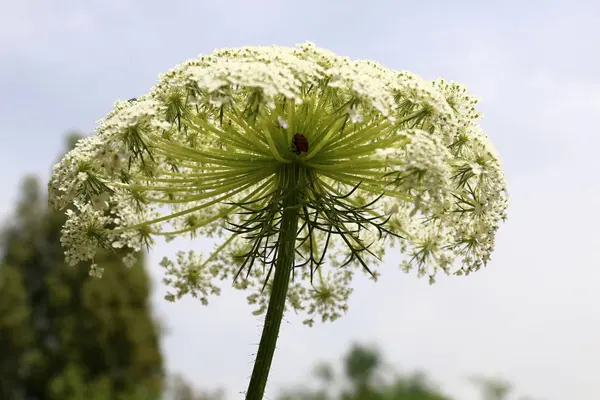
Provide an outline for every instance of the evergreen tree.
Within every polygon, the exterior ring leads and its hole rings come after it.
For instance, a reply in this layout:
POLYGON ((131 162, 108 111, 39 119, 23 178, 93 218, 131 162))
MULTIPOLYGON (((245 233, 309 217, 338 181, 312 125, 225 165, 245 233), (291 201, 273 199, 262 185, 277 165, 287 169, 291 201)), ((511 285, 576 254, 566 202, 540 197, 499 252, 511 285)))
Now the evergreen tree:
MULTIPOLYGON (((163 376, 163 363, 159 343, 159 327, 151 314, 149 301, 150 281, 144 267, 143 257, 138 255, 139 261, 130 269, 121 261, 126 254, 120 251, 101 254, 96 261, 106 269, 102 279, 91 278, 85 265, 73 267, 65 264, 60 239, 60 230, 65 221, 64 214, 49 209, 37 178, 29 177, 24 180, 19 201, 13 214, 2 231, 0 249, 0 398, 8 400, 77 400, 81 399, 102 400, 150 400, 160 398, 163 376)), ((68 141, 71 148, 76 141, 77 136, 71 135, 68 141)))
POLYGON ((32 344, 33 335, 29 325, 31 320, 30 315, 30 310, 25 289, 21 275, 17 269, 11 266, 0 265, 0 399, 9 399, 14 400, 21 399, 24 393, 21 383, 21 368, 22 362, 32 344))

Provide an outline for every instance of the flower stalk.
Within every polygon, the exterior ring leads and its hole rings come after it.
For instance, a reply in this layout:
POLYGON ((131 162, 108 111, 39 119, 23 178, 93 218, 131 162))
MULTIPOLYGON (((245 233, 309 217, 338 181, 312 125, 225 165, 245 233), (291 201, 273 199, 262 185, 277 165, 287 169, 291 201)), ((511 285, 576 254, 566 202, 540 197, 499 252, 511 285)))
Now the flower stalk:
POLYGON ((285 186, 282 217, 278 247, 278 256, 275 266, 275 271, 267 311, 257 354, 246 396, 246 400, 262 400, 276 346, 282 320, 295 257, 295 250, 298 226, 299 180, 300 164, 291 164, 282 167, 284 177, 283 181, 285 186))

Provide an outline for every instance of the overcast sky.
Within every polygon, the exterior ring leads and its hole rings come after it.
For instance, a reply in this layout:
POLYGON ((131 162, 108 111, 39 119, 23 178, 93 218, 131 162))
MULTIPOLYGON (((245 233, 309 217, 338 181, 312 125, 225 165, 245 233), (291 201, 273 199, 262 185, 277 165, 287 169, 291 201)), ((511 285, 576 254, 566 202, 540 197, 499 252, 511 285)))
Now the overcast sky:
MULTIPOLYGON (((398 254, 389 251, 380 282, 358 281, 347 316, 335 323, 308 328, 290 314, 280 336, 268 390, 272 399, 281 387, 304 380, 317 359, 337 360, 353 341, 379 344, 388 359, 401 370, 425 369, 449 393, 462 400, 478 398, 464 378, 476 372, 510 379, 521 392, 549 400, 597 400, 600 396, 600 320, 599 203, 600 35, 600 1, 399 1, 319 1, 77 0, 0 0, 0 153, 0 215, 10 211, 22 176, 32 172, 47 180, 51 166, 63 147, 65 131, 78 128, 90 133, 117 98, 126 99, 148 92, 160 73, 185 60, 217 48, 248 45, 293 45, 308 40, 344 56, 377 60, 389 68, 410 70, 428 78, 444 77, 464 83, 482 99, 483 125, 496 145, 505 165, 511 198, 508 222, 501 227, 494 257, 488 268, 468 277, 440 279, 434 286, 398 270, 398 254)), ((244 294, 227 289, 206 308, 190 298, 171 305, 162 300, 165 290, 158 282, 162 273, 158 263, 162 256, 175 253, 177 245, 158 245, 149 261, 156 282, 155 309, 170 331, 163 343, 169 369, 183 373, 199 387, 226 387, 234 400, 246 389, 262 320, 252 316, 244 294)))

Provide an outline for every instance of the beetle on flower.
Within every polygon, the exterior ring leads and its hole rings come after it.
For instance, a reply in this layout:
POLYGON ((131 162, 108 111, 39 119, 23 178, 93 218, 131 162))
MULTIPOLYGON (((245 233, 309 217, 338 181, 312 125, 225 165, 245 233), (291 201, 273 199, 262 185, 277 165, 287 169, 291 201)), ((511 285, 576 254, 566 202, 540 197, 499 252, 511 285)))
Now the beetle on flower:
POLYGON ((293 138, 292 143, 293 150, 292 151, 299 155, 302 153, 307 153, 308 151, 308 139, 303 135, 299 133, 296 133, 293 138))
POLYGON ((346 311, 353 275, 360 270, 375 279, 380 275, 377 268, 387 246, 398 245, 405 257, 401 267, 433 280, 437 272, 459 275, 478 270, 489 261, 500 221, 504 219, 507 205, 506 187, 500 161, 492 144, 477 122, 476 100, 461 85, 440 79, 431 82, 405 71, 393 71, 371 61, 353 61, 307 43, 294 48, 276 47, 253 47, 219 50, 186 62, 167 72, 150 92, 131 101, 119 101, 97 129, 97 134, 80 141, 54 168, 49 187, 51 203, 69 215, 61 236, 67 261, 73 265, 83 261, 91 262, 91 275, 101 276, 103 268, 93 261, 99 248, 130 248, 133 254, 153 245, 155 238, 202 235, 222 238, 211 255, 178 252, 175 260, 165 259, 160 263, 166 270, 165 283, 173 288, 167 297, 171 301, 190 293, 206 304, 210 295, 219 293, 218 280, 231 279, 235 288, 252 291, 247 301, 257 306, 257 315, 266 311, 265 324, 246 398, 262 399, 283 313, 287 308, 306 313, 306 324, 337 319, 346 311))

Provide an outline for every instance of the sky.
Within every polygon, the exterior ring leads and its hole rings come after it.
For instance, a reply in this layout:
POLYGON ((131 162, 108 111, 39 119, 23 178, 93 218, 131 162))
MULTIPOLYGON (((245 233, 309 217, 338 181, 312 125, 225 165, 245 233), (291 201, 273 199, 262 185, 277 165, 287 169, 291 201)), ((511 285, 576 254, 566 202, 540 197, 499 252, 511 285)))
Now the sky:
MULTIPOLYGON (((185 60, 218 48, 252 45, 293 45, 307 41, 354 59, 373 59, 392 69, 407 69, 430 79, 441 77, 461 82, 482 99, 483 125, 502 157, 510 192, 509 220, 499 230, 495 254, 487 268, 467 277, 445 277, 433 285, 399 271, 397 249, 388 250, 380 281, 357 280, 347 315, 338 321, 310 328, 301 325, 301 316, 286 315, 266 392, 272 398, 283 388, 306 380, 316 360, 337 361, 353 342, 378 344, 389 363, 404 372, 422 368, 448 393, 461 400, 478 399, 466 378, 475 373, 509 379, 520 393, 548 400, 597 400, 600 384, 597 379, 600 360, 600 264, 597 251, 600 220, 598 210, 599 182, 600 54, 600 1, 494 1, 303 1, 87 0, 0 0, 0 217, 9 215, 22 177, 32 172, 47 181, 51 167, 64 147, 65 132, 75 129, 90 133, 117 99, 128 99, 149 91, 160 73, 185 60)), ((170 371, 181 372, 199 388, 226 387, 231 399, 242 398, 240 392, 246 389, 263 319, 253 316, 243 293, 227 289, 206 308, 192 298, 169 304, 162 299, 167 289, 161 284, 160 259, 182 247, 210 249, 208 242, 159 244, 150 255, 149 267, 157 285, 153 300, 157 314, 169 331, 162 344, 170 371)))

